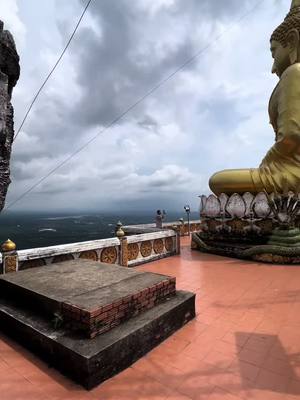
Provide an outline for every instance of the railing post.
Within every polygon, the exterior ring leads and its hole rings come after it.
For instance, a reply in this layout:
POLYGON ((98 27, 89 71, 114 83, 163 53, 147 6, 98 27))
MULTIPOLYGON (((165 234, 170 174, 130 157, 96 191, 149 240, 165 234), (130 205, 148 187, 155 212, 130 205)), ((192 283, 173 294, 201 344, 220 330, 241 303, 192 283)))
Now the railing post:
POLYGON ((183 236, 185 235, 185 224, 183 218, 180 218, 179 220, 180 224, 180 228, 179 226, 180 231, 180 235, 183 236))
POLYGON ((175 230, 176 236, 176 255, 180 255, 181 247, 181 227, 177 225, 178 226, 174 225, 173 228, 174 232, 175 230))
POLYGON ((128 267, 128 245, 127 238, 125 235, 125 233, 122 228, 123 226, 121 222, 119 221, 116 226, 116 236, 119 238, 120 242, 120 254, 119 261, 121 266, 128 267))
POLYGON ((7 241, 2 244, 1 248, 2 258, 3 272, 4 274, 18 271, 18 255, 16 249, 16 244, 9 239, 7 241))
POLYGON ((121 239, 120 237, 121 252, 120 256, 121 255, 120 259, 121 263, 121 266, 128 267, 128 246, 127 237, 122 237, 121 239))

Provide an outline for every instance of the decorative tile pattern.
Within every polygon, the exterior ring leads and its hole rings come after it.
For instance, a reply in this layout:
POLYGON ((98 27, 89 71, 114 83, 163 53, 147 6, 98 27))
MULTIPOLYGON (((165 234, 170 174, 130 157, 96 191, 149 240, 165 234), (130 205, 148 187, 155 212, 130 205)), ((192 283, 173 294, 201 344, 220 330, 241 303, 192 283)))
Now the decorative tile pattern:
POLYGON ((153 247, 154 251, 156 254, 160 254, 162 253, 164 248, 164 244, 162 239, 155 239, 153 242, 153 247))
POLYGON ((97 261, 98 259, 97 252, 92 250, 88 251, 84 251, 80 253, 79 258, 93 260, 93 261, 97 261))
POLYGON ((100 256, 101 261, 107 263, 111 264, 115 264, 117 260, 117 251, 115 247, 107 247, 109 248, 104 248, 101 253, 101 258, 100 256))
POLYGON ((18 267, 18 259, 17 255, 5 255, 4 258, 4 265, 5 273, 16 272, 18 267))
POLYGON ((141 243, 140 247, 140 251, 143 257, 147 257, 151 255, 152 251, 152 245, 151 241, 145 241, 141 243))
POLYGON ((40 267, 46 265, 46 262, 41 258, 37 258, 39 259, 28 260, 21 263, 20 262, 19 269, 19 270, 23 270, 36 267, 40 267))
POLYGON ((134 260, 138 257, 139 251, 139 247, 137 243, 130 243, 132 244, 128 244, 128 261, 130 261, 134 260))
POLYGON ((73 260, 74 258, 74 256, 73 255, 69 253, 70 254, 66 254, 58 255, 54 257, 53 258, 52 263, 57 263, 65 261, 73 260))
POLYGON ((171 237, 169 237, 165 239, 165 247, 168 252, 169 252, 173 251, 174 246, 173 242, 173 238, 171 237))

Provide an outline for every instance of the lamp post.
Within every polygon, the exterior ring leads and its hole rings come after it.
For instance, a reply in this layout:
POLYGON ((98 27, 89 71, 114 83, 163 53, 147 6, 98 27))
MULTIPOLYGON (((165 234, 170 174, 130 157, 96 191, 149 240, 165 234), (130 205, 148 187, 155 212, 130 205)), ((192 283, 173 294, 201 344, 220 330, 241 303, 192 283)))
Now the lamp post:
POLYGON ((188 225, 188 234, 190 237, 190 207, 189 205, 185 205, 184 208, 185 212, 187 213, 188 225))

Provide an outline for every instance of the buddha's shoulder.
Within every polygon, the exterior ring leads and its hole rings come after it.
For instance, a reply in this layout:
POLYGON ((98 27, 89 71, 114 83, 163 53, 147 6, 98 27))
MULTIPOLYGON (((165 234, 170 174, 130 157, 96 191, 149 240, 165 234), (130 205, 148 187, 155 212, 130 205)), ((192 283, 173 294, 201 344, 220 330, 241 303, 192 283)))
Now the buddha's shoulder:
POLYGON ((283 80, 290 80, 294 78, 296 78, 300 79, 300 63, 295 63, 288 67, 283 74, 282 77, 283 80))

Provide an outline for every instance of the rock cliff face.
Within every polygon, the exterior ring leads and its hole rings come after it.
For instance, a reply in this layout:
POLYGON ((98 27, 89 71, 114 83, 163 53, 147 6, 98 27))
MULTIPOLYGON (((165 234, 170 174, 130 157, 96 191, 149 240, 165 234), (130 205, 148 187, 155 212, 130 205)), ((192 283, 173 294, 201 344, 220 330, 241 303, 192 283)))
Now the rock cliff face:
POLYGON ((14 111, 11 102, 11 97, 13 88, 16 84, 19 78, 20 73, 19 58, 15 45, 13 37, 9 31, 3 30, 3 22, 0 20, 0 211, 3 209, 8 187, 10 183, 10 162, 11 152, 14 134, 14 125, 13 121, 14 111))

